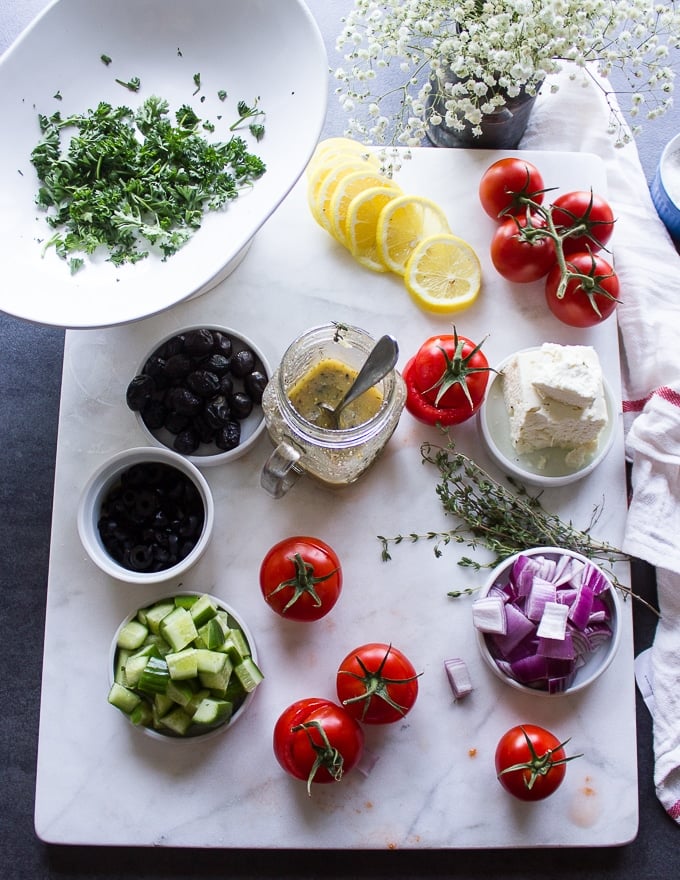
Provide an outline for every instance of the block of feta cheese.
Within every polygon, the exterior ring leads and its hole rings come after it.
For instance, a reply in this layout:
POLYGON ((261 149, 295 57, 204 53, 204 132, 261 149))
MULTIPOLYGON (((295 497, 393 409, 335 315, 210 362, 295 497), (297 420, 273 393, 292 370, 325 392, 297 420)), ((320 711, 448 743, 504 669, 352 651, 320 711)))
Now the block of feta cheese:
POLYGON ((607 423, 608 416, 600 362, 595 350, 588 346, 564 346, 554 343, 544 343, 540 348, 523 351, 513 356, 503 370, 503 395, 509 418, 511 438, 515 449, 521 454, 554 447, 576 451, 571 460, 577 464, 584 453, 595 448, 601 432, 607 423))

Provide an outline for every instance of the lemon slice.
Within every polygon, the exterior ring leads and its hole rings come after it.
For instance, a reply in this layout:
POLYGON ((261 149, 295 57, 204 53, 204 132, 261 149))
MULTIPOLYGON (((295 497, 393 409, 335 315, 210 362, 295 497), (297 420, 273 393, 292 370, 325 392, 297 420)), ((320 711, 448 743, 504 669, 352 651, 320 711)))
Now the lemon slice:
POLYGON ((405 284, 411 296, 420 307, 430 312, 445 313, 461 310, 471 305, 477 298, 481 285, 481 265, 475 250, 462 239, 449 233, 440 233, 426 238, 417 245, 407 262, 404 277, 405 284))
POLYGON ((372 170, 362 170, 347 174, 342 177, 335 188, 329 206, 329 221, 331 234, 341 243, 348 246, 345 230, 346 221, 349 205, 355 197, 368 189, 382 185, 392 187, 396 195, 402 191, 399 186, 388 178, 372 170))
POLYGON ((307 185, 307 195, 309 207, 315 219, 321 226, 330 231, 330 226, 326 219, 330 209, 330 201, 339 182, 344 176, 364 169, 365 167, 361 160, 356 158, 339 162, 332 158, 328 163, 320 163, 313 174, 309 177, 307 185))
POLYGON ((379 219, 376 235, 379 259, 396 274, 404 275, 406 264, 416 246, 424 239, 439 233, 451 233, 447 218, 442 208, 430 198, 412 195, 404 195, 386 205, 379 219))
POLYGON ((380 164, 379 160, 370 150, 367 146, 355 140, 345 137, 331 137, 319 142, 307 166, 306 172, 308 177, 314 172, 318 163, 332 161, 339 162, 354 159, 365 161, 374 167, 379 168, 380 164))
POLYGON ((354 257, 362 266, 377 272, 387 272, 387 268, 378 256, 376 236, 378 219, 384 206, 402 191, 396 183, 389 181, 381 185, 367 188, 353 198, 348 206, 345 220, 344 235, 346 245, 354 257))

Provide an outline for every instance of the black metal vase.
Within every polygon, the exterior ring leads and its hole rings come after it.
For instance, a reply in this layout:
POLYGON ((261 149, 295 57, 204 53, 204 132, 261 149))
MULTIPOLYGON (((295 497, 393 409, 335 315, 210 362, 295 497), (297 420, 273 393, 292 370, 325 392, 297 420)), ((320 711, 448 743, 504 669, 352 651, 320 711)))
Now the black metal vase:
POLYGON ((492 149, 516 149, 525 131, 538 94, 528 94, 523 87, 515 98, 506 98, 506 104, 492 113, 483 115, 480 125, 482 133, 478 137, 473 134, 473 126, 465 120, 463 130, 457 130, 447 126, 444 120, 446 113, 444 96, 433 93, 428 104, 428 115, 431 109, 442 117, 442 122, 438 125, 428 125, 427 137, 434 146, 445 147, 492 149))

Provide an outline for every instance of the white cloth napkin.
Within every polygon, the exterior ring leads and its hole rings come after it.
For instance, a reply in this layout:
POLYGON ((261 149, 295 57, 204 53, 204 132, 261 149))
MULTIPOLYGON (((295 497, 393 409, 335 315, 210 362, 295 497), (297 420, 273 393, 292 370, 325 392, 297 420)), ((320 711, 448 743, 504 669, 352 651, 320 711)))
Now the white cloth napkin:
POLYGON ((617 218, 613 249, 621 286, 621 302, 617 309, 621 343, 626 449, 632 463, 632 495, 622 549, 656 566, 660 619, 651 652, 654 699, 650 706, 653 722, 656 794, 670 816, 680 823, 680 547, 680 258, 652 203, 634 142, 618 149, 606 131, 609 109, 602 92, 592 85, 585 88, 562 73, 558 79, 560 91, 551 95, 546 88, 539 98, 521 148, 591 152, 602 157, 607 171, 609 200, 617 218))

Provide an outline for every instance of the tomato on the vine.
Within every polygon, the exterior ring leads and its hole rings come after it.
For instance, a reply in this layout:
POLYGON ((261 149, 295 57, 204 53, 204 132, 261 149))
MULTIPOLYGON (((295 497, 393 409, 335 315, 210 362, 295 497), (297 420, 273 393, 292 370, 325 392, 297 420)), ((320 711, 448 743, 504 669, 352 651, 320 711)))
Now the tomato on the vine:
POLYGON ((418 674, 410 660, 398 649, 385 643, 368 643, 353 650, 344 658, 339 666, 336 678, 337 695, 344 708, 358 720, 368 724, 384 724, 396 722, 404 717, 412 708, 418 695, 418 674))
POLYGON ((414 417, 427 424, 447 426, 460 423, 470 418, 479 408, 484 397, 491 368, 481 348, 482 343, 476 344, 464 336, 459 336, 454 327, 454 333, 431 337, 427 339, 412 358, 407 363, 402 374, 407 387, 406 408, 414 417))
POLYGON ((552 208, 552 218, 558 232, 562 236, 562 246, 565 256, 589 250, 595 252, 604 247, 610 239, 614 230, 615 219, 612 209, 606 200, 590 191, 574 191, 563 194, 554 200, 552 208))
POLYGON ((548 306, 554 315, 562 322, 573 327, 586 328, 600 323, 610 316, 615 309, 619 298, 620 286, 618 277, 611 265, 598 254, 585 252, 571 255, 567 260, 567 274, 563 275, 558 265, 551 271, 545 281, 545 295, 548 306))
POLYGON ((265 555, 260 568, 260 585, 263 596, 272 609, 284 617, 297 621, 312 621, 320 619, 332 609, 340 596, 342 585, 342 569, 338 556, 330 546, 318 538, 306 536, 293 536, 278 542, 265 555))
POLYGON ((546 275, 557 262, 554 239, 546 232, 546 221, 540 214, 534 213, 527 216, 509 217, 501 223, 493 235, 490 248, 491 259, 496 270, 509 281, 521 283, 528 283, 538 280, 546 275))
POLYGON ((564 748, 568 741, 561 742, 549 731, 539 726, 531 724, 522 724, 509 729, 498 742, 495 754, 495 765, 498 781, 507 791, 518 799, 526 801, 535 801, 543 799, 554 793, 564 780, 567 763, 580 755, 567 757, 564 748))
POLYGON ((297 779, 306 780, 308 793, 311 794, 311 783, 328 783, 337 782, 359 762, 363 754, 364 734, 360 725, 345 709, 324 698, 307 698, 296 701, 284 710, 275 724, 273 735, 273 748, 276 759, 284 770, 297 779))
POLYGON ((505 215, 522 214, 526 209, 526 198, 537 204, 542 204, 545 192, 543 178, 537 167, 528 161, 514 157, 506 157, 495 162, 483 173, 479 186, 479 195, 481 204, 485 212, 494 219, 501 219, 505 215))

